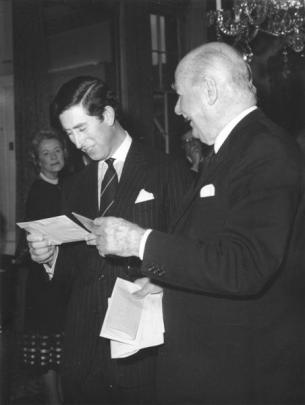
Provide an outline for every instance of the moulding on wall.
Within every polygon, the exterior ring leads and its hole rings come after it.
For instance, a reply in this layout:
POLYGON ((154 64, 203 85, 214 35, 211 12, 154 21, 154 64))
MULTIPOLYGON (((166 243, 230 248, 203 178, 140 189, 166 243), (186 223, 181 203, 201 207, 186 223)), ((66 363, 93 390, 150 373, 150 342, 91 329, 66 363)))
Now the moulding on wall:
POLYGON ((95 24, 68 31, 48 37, 49 55, 49 73, 56 72, 87 66, 93 66, 102 63, 112 61, 111 36, 110 26, 109 22, 104 22, 95 24), (99 39, 101 40, 92 40, 92 38, 99 39))

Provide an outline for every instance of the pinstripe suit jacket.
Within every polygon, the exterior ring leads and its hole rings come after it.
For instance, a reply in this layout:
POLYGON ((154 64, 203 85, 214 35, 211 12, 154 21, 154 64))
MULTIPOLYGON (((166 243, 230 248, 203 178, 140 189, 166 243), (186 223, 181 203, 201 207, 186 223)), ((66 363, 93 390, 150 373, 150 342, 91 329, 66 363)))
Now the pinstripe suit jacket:
MULTIPOLYGON (((102 370, 105 376, 105 384, 115 383, 121 386, 133 386, 144 384, 153 379, 155 350, 144 350, 128 359, 110 360, 109 341, 99 336, 107 305, 108 298, 111 294, 116 277, 132 280, 141 276, 138 270, 140 261, 130 258, 102 258, 95 247, 89 247, 84 242, 62 246, 55 269, 54 280, 70 286, 70 296, 67 314, 63 373, 84 381, 89 374, 102 370)), ((108 215, 125 218, 145 228, 167 229, 171 215, 179 204, 190 181, 189 169, 181 161, 176 161, 165 155, 147 148, 133 140, 125 162, 118 188, 116 200, 108 215), (155 198, 149 201, 134 204, 141 189, 151 192, 155 198)), ((63 208, 65 213, 73 211, 90 218, 96 218, 98 214, 97 171, 99 165, 95 161, 79 173, 64 186, 63 208)))

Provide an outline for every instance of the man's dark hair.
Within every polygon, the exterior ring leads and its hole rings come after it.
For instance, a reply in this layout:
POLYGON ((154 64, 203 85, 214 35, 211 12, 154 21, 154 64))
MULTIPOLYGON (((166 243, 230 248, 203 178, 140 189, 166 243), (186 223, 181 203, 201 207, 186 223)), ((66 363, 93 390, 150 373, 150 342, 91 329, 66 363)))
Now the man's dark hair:
POLYGON ((61 113, 74 106, 80 104, 84 107, 88 115, 95 116, 99 118, 102 122, 104 119, 103 115, 106 106, 110 106, 114 109, 116 118, 118 118, 119 112, 119 104, 114 94, 102 80, 95 77, 87 76, 80 76, 72 79, 62 85, 55 96, 51 104, 51 119, 56 123, 61 113))

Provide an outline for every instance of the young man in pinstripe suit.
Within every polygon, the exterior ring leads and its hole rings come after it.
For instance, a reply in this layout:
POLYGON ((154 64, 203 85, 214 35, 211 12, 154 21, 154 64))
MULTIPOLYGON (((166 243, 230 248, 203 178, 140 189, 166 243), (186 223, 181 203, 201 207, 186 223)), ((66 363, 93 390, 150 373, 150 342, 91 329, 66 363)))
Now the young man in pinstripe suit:
MULTIPOLYGON (((106 159, 112 158, 117 186, 114 200, 107 209, 106 215, 113 215, 122 217, 144 227, 154 228, 165 231, 176 208, 190 183, 190 174, 187 167, 165 155, 148 148, 131 138, 118 121, 118 105, 112 93, 101 80, 91 77, 78 77, 64 84, 56 95, 52 105, 52 113, 58 117, 62 127, 73 143, 94 161, 63 186, 63 213, 75 212, 93 219, 100 216, 99 198, 101 186, 107 169, 106 159), (139 199, 141 194, 150 198, 139 199)), ((65 283, 69 289, 69 300, 65 333, 64 364, 62 372, 65 403, 130 404, 154 403, 155 361, 156 349, 145 349, 126 359, 110 359, 109 341, 99 336, 100 331, 107 307, 107 301, 112 292, 113 286, 117 277, 133 281, 141 276, 139 271, 140 261, 133 257, 124 258, 101 256, 96 248, 89 246, 84 242, 67 244, 57 249, 40 236, 32 234, 28 236, 32 258, 40 263, 49 263, 53 283, 65 283)), ((141 281, 148 284, 148 278, 141 281)))

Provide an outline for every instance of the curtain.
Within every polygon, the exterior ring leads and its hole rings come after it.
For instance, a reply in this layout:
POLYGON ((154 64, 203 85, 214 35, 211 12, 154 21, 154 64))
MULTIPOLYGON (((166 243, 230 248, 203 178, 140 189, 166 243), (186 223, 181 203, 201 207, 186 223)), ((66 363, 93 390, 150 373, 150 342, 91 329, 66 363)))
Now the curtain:
POLYGON ((44 28, 43 9, 43 1, 31 0, 13 0, 13 48, 14 70, 15 105, 15 125, 16 155, 17 169, 16 174, 17 178, 16 183, 16 216, 17 220, 23 219, 26 196, 30 185, 34 177, 34 171, 29 160, 29 152, 31 139, 38 130, 47 127, 49 123, 49 91, 47 71, 48 67, 48 57, 47 42, 44 28))

